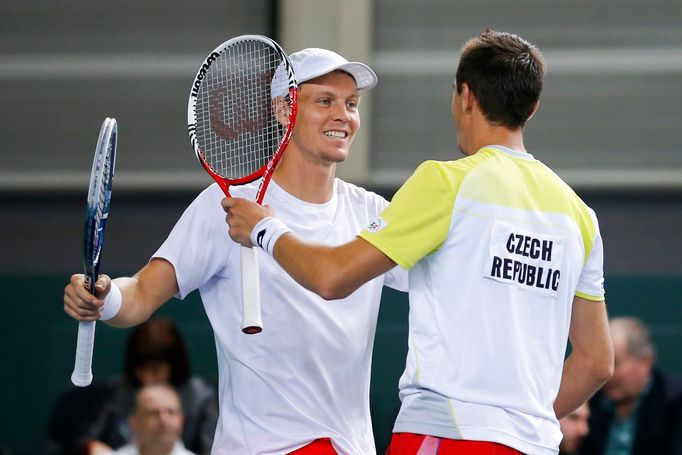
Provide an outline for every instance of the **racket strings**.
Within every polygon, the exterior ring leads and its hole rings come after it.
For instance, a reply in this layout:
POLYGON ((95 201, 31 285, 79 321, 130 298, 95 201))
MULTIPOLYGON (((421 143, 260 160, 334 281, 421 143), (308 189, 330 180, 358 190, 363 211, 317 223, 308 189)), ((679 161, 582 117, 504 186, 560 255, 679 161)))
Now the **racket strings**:
POLYGON ((235 180, 244 178, 257 172, 266 165, 277 149, 281 140, 282 128, 276 117, 273 107, 272 94, 285 92, 289 81, 286 72, 278 69, 282 63, 282 56, 268 44, 258 41, 242 41, 228 48, 218 56, 207 72, 196 98, 196 137, 208 165, 222 177, 235 180))

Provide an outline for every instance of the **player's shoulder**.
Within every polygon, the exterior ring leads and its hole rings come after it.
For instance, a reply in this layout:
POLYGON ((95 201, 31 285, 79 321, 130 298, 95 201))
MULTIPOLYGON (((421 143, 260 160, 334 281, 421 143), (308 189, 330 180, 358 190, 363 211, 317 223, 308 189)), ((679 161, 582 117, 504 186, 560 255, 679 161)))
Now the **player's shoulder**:
POLYGON ((207 187, 200 193, 199 197, 206 198, 214 199, 220 197, 220 198, 224 197, 224 193, 220 187, 217 183, 213 183, 207 187))
POLYGON ((335 190, 338 197, 346 198, 357 203, 366 203, 368 202, 376 204, 387 204, 388 202, 384 197, 374 192, 349 182, 336 178, 335 181, 335 190))
POLYGON ((540 161, 536 160, 538 167, 542 173, 541 179, 543 190, 542 197, 551 201, 555 207, 555 212, 568 214, 575 220, 584 232, 588 233, 590 239, 598 230, 599 224, 597 214, 580 196, 576 191, 555 172, 551 168, 540 161))
POLYGON ((567 182, 552 169, 541 161, 535 160, 555 186, 557 190, 564 194, 568 198, 574 201, 575 204, 581 207, 590 217, 595 218, 596 216, 594 211, 567 182))
MULTIPOLYGON (((213 183, 200 192, 196 199, 197 201, 214 203, 216 200, 220 201, 226 196, 222 189, 217 183, 213 183)), ((229 189, 231 196, 253 199, 257 188, 257 183, 253 182, 248 184, 230 187, 229 189)))
POLYGON ((483 158, 473 155, 453 160, 444 161, 436 160, 427 160, 421 163, 415 170, 415 174, 436 175, 440 175, 442 176, 454 173, 459 174, 468 172, 480 164, 483 158))
POLYGON ((477 165, 477 161, 468 159, 472 157, 467 157, 448 161, 429 160, 422 162, 416 169, 409 180, 411 186, 432 190, 436 189, 456 193, 461 183, 467 176, 477 165))
POLYGON ((207 206, 220 206, 220 202, 225 196, 218 184, 213 183, 201 191, 188 206, 188 210, 193 211, 199 210, 200 211, 205 211, 207 206))

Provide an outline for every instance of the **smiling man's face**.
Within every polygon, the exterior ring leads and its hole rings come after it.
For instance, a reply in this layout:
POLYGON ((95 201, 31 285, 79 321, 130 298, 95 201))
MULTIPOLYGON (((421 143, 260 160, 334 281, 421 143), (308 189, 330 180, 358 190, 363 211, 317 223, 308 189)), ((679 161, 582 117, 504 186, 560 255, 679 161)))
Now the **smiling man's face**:
POLYGON ((355 81, 352 76, 341 71, 336 71, 301 84, 299 98, 298 113, 292 139, 286 153, 291 153, 292 145, 309 160, 314 161, 321 160, 328 163, 335 163, 344 161, 348 155, 351 144, 360 125, 360 118, 358 108, 360 100, 355 81))

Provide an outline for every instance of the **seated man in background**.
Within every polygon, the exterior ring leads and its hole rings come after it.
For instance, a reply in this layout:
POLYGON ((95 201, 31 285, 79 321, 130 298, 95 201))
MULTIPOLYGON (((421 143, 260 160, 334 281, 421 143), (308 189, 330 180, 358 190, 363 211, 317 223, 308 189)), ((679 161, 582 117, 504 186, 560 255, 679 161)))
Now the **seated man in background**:
POLYGON ((611 318, 610 326, 615 356, 615 367, 613 376, 591 401, 590 433, 586 439, 581 450, 582 455, 599 454, 665 455, 682 453, 682 381, 665 374, 654 367, 655 351, 648 328, 638 319, 631 317, 611 318))
POLYGON ((589 426, 588 421, 590 413, 588 404, 584 402, 581 406, 566 416, 560 419, 560 426, 563 437, 559 447, 559 455, 580 455, 579 450, 585 437, 589 432, 589 426))
POLYGON ((218 402, 215 389, 201 378, 192 375, 189 356, 183 336, 171 320, 166 318, 153 318, 130 330, 124 355, 123 374, 119 377, 99 380, 86 388, 71 387, 59 397, 53 409, 48 426, 47 439, 42 451, 43 455, 65 455, 74 453, 92 455, 118 448, 130 441, 130 429, 128 425, 128 417, 134 409, 137 390, 146 385, 164 383, 171 385, 179 394, 184 414, 183 442, 187 448, 198 454, 209 454, 218 417, 218 402))
POLYGON ((136 404, 133 412, 129 417, 128 421, 132 434, 132 442, 109 454, 126 455, 193 455, 193 453, 185 449, 180 438, 183 427, 183 415, 178 394, 170 385, 159 383, 142 387, 136 396, 136 404))

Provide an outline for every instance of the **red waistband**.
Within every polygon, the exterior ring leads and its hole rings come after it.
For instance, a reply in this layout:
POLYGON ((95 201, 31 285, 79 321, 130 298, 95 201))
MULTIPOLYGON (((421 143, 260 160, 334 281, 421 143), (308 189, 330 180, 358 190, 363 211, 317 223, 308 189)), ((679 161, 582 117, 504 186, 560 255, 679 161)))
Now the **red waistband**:
POLYGON ((520 451, 498 443, 485 441, 456 440, 410 433, 394 433, 386 455, 524 455, 520 451))
POLYGON ((322 438, 314 441, 309 444, 294 451, 288 455, 337 455, 337 453, 334 449, 329 438, 322 438))

